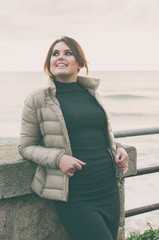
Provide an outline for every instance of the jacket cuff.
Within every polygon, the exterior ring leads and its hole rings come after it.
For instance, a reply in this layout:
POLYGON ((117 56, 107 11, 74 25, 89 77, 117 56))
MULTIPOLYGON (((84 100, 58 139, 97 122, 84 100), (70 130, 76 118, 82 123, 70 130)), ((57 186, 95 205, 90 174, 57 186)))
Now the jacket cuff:
POLYGON ((55 162, 55 166, 58 170, 59 166, 59 164, 60 158, 66 153, 62 152, 61 152, 58 156, 55 162))
POLYGON ((116 149, 118 149, 120 147, 124 148, 126 150, 124 146, 122 144, 118 143, 116 143, 116 149))

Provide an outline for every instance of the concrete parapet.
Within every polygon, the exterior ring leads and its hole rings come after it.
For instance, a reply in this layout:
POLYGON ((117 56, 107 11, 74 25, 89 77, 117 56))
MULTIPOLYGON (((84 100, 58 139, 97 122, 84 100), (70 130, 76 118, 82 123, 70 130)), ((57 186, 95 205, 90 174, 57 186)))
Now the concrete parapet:
MULTIPOLYGON (((22 159, 19 155, 17 149, 17 145, 2 145, 0 148, 0 217, 0 239, 3 240, 62 240, 70 240, 59 219, 53 206, 53 201, 41 198, 32 192, 31 184, 34 174, 37 165, 27 160, 22 159)), ((124 236, 125 234, 124 230, 125 220, 125 208, 124 204, 125 200, 124 195, 124 177, 119 182, 119 186, 121 202, 121 213, 120 226, 119 231, 118 240, 122 240, 126 238, 124 236)), ((125 175, 136 175, 136 149, 131 146, 125 146, 129 156, 129 169, 125 175)))
POLYGON ((128 170, 124 176, 124 177, 129 176, 131 176, 136 175, 137 171, 137 152, 135 147, 133 146, 124 145, 125 148, 129 156, 129 163, 128 170))
POLYGON ((0 199, 7 198, 24 195, 27 194, 32 193, 31 187, 31 182, 37 165, 30 161, 22 159, 18 153, 17 145, 3 145, 1 146, 0 147, 0 199))

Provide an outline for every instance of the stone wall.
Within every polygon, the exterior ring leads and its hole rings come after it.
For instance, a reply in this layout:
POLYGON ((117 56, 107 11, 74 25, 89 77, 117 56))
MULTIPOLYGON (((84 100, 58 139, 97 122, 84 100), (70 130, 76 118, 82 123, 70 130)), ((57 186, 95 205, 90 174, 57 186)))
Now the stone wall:
MULTIPOLYGON (((31 182, 36 168, 35 164, 27 160, 22 159, 19 155, 17 151, 17 145, 2 145, 0 148, 0 240, 70 240, 57 215, 53 205, 53 201, 42 199, 32 192, 31 187, 31 182)), ((125 223, 124 192, 124 176, 119 182, 120 193, 121 201, 121 216, 118 240, 122 240, 126 238, 124 236, 125 234, 124 227, 125 223)), ((131 146, 125 146, 130 158, 129 165, 129 169, 126 175, 136 175, 136 149, 131 146)))

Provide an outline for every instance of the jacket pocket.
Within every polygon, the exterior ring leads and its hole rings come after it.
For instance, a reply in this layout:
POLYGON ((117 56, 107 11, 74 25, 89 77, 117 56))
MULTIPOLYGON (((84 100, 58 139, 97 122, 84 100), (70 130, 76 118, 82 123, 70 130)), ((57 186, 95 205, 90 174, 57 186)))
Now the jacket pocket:
POLYGON ((34 192, 41 196, 42 193, 46 183, 47 175, 46 169, 43 166, 39 165, 38 165, 34 176, 33 181, 31 186, 34 192))
POLYGON ((64 189, 64 179, 65 179, 64 177, 65 175, 60 169, 56 170, 48 168, 46 169, 47 175, 45 184, 45 188, 55 189, 62 190, 64 189))

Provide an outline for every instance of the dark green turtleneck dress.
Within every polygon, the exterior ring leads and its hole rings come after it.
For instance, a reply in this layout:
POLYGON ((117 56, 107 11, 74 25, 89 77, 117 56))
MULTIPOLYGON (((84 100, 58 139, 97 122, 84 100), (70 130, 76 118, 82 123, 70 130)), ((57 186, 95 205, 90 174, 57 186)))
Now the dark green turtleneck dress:
POLYGON ((119 196, 117 183, 115 175, 115 172, 112 160, 108 150, 108 145, 105 132, 106 124, 105 114, 103 109, 99 105, 94 97, 90 95, 88 91, 81 85, 77 82, 65 83, 55 81, 56 89, 57 87, 56 95, 61 107, 68 131, 73 156, 87 163, 82 169, 75 172, 74 176, 69 178, 69 195, 68 202, 55 201, 55 207, 66 229, 70 235, 72 240, 116 240, 119 221, 119 196), (87 218, 88 222, 86 226, 83 226, 87 218), (81 229, 85 229, 82 236, 81 229), (95 229, 91 229, 95 223, 95 229), (101 229, 102 223, 104 227, 101 229))

